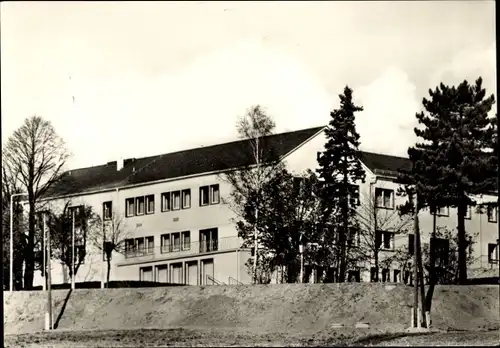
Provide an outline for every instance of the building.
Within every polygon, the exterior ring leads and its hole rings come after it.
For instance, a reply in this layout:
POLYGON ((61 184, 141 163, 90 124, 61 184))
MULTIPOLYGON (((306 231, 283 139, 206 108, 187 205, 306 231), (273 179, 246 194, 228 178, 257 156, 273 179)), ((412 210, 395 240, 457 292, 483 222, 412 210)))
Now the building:
MULTIPOLYGON (((60 182, 52 188, 46 199, 52 209, 60 209, 65 204, 75 207, 89 205, 103 216, 103 228, 109 228, 113 222, 120 221, 129 234, 122 253, 112 253, 110 280, 144 280, 197 285, 251 283, 245 264, 251 254, 251 250, 242 248, 234 224, 234 214, 224 199, 230 193, 230 185, 223 180, 224 171, 253 163, 249 141, 241 140, 233 142, 155 156, 108 163, 104 165, 67 171, 60 182)), ((395 195, 398 185, 395 181, 397 170, 411 165, 408 159, 372 153, 363 152, 362 163, 367 175, 364 183, 359 183, 360 208, 369 197, 375 197, 377 211, 393 212, 402 198, 395 195)), ((323 150, 325 142, 324 126, 269 136, 261 141, 267 153, 284 161, 291 172, 297 174, 317 167, 317 153, 323 150)), ((473 253, 478 260, 473 267, 484 268, 498 267, 497 211, 493 206, 487 217, 471 210, 465 227, 478 232, 473 253)), ((76 282, 103 280, 107 269, 102 253, 86 241, 85 258, 76 275, 76 282)), ((389 227, 380 233, 381 255, 406 246, 411 238, 407 234, 400 236, 389 227)), ((394 264, 382 269, 384 281, 405 281, 399 265, 394 264)), ((52 262, 53 283, 69 282, 68 270, 58 262, 52 262)), ((456 214, 452 208, 444 208, 437 219, 440 226, 455 226, 456 214)), ((421 212, 420 223, 423 239, 427 238, 432 226, 432 214, 421 212)), ((369 265, 361 265, 356 277, 370 281, 369 265)), ((38 271, 35 277, 35 286, 44 282, 38 271)), ((483 196, 480 200, 496 202, 496 196, 483 196)), ((83 251, 80 241, 76 249, 83 251)))

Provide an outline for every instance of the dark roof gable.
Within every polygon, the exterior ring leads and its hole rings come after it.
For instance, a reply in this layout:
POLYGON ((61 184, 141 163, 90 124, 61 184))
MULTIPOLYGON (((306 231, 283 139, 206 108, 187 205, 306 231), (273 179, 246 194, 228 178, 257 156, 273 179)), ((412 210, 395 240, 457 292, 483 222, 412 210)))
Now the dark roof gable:
POLYGON ((370 170, 376 174, 378 173, 397 174, 399 170, 411 170, 412 163, 409 158, 400 157, 389 155, 373 153, 369 152, 361 151, 361 160, 370 170))

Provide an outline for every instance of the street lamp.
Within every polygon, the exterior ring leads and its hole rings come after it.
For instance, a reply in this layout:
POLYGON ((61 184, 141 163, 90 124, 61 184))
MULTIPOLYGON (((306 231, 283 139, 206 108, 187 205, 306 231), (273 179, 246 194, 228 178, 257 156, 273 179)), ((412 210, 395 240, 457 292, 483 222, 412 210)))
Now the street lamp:
POLYGON ((15 193, 17 194, 12 194, 10 198, 10 268, 9 287, 10 291, 13 291, 13 249, 14 245, 13 240, 13 199, 15 196, 19 196, 26 195, 26 193, 15 193))

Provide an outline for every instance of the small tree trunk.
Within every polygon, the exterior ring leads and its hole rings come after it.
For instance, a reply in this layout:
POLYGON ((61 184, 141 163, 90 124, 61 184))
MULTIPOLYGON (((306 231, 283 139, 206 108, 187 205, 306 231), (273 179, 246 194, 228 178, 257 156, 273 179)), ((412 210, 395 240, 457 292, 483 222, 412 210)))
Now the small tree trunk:
POLYGON ((379 281, 379 266, 378 249, 377 246, 374 252, 374 262, 375 274, 374 281, 377 282, 379 281))
POLYGON ((110 275, 111 263, 111 259, 109 254, 107 257, 107 269, 106 284, 105 288, 109 288, 110 275))
POLYGON ((432 245, 432 241, 436 239, 436 211, 434 207, 433 216, 433 228, 431 237, 430 250, 430 254, 429 277, 429 286, 426 297, 426 310, 430 312, 431 310, 433 294, 435 287, 437 283, 437 274, 435 264, 436 254, 435 256, 435 251, 432 245))
MULTIPOLYGON (((421 243, 419 230, 416 235, 418 247, 416 251, 417 259, 418 270, 420 275, 419 279, 420 297, 421 320, 422 327, 426 327, 426 318, 425 314, 426 310, 425 303, 424 275, 422 262, 421 243)), ((418 217, 417 216, 417 220, 418 222, 418 217)), ((418 223, 417 224, 417 229, 418 227, 418 223)))
POLYGON ((413 277, 414 289, 414 302, 413 309, 414 307, 413 316, 413 320, 416 327, 418 319, 418 260, 417 256, 419 244, 418 242, 419 238, 419 231, 418 210, 417 203, 415 198, 414 211, 414 255, 413 259, 414 259, 413 265, 414 271, 413 277))
POLYGON ((258 213, 258 209, 256 209, 255 216, 256 221, 255 222, 256 224, 254 230, 254 251, 253 270, 253 280, 254 284, 257 283, 257 268, 258 262, 257 264, 258 252, 258 234, 257 229, 258 213))
POLYGON ((467 255, 467 244, 466 237, 465 224, 464 219, 466 211, 466 207, 463 202, 460 202, 458 206, 458 212, 457 216, 458 220, 457 232, 458 236, 458 279, 460 285, 465 285, 467 282, 467 265, 466 261, 467 255))
POLYGON ((35 242, 34 244, 35 234, 35 211, 34 194, 32 190, 28 190, 29 196, 29 204, 28 227, 28 235, 27 240, 26 249, 24 253, 25 264, 24 283, 24 289, 30 290, 33 286, 34 270, 34 250, 35 242))

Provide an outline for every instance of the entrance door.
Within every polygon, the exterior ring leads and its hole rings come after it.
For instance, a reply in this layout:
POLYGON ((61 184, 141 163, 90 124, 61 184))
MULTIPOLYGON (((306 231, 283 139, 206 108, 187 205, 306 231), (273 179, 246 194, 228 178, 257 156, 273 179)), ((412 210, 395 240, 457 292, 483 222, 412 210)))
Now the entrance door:
POLYGON ((215 285, 215 284, 212 279, 213 279, 214 273, 214 268, 213 259, 205 259, 207 260, 202 260, 203 268, 202 277, 202 284, 207 285, 215 285))
POLYGON ((159 265, 161 266, 157 266, 157 282, 166 283, 168 283, 168 265, 159 265))
POLYGON ((198 285, 198 266, 197 262, 191 262, 187 264, 187 283, 190 285, 198 285))

